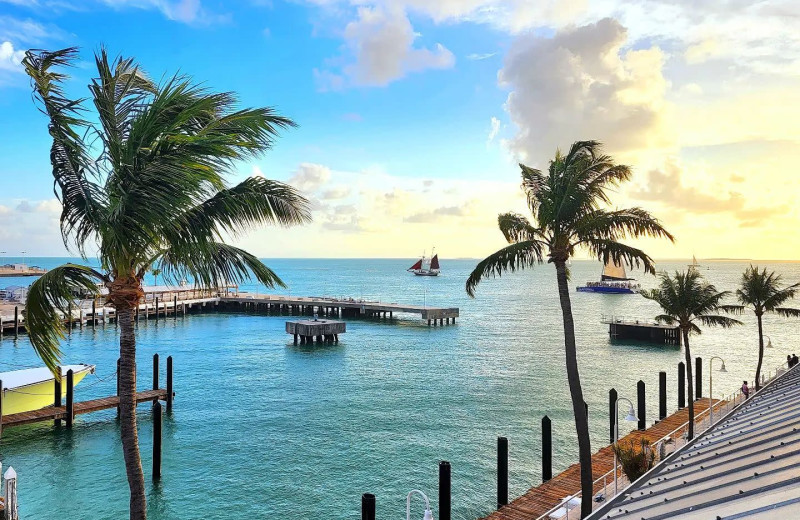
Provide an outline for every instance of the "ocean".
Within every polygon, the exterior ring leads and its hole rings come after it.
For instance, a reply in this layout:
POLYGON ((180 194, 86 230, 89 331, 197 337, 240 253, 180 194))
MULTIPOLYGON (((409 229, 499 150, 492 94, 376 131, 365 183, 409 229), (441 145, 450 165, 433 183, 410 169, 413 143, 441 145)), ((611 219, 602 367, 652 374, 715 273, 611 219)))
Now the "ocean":
MULTIPOLYGON (((139 439, 148 487, 149 517, 153 520, 211 518, 360 519, 360 496, 368 491, 377 495, 378 518, 402 517, 407 493, 414 488, 429 494, 436 515, 438 460, 452 462, 453 518, 472 520, 493 511, 496 499, 496 438, 505 435, 510 443, 510 496, 516 497, 541 481, 540 426, 544 414, 553 420, 554 474, 576 461, 577 453, 564 361, 561 317, 553 266, 547 265, 480 283, 475 300, 466 296, 463 283, 477 261, 444 259, 439 278, 416 277, 405 271, 414 259, 275 259, 266 261, 290 286, 284 291, 242 285, 242 290, 309 296, 340 296, 394 302, 461 307, 456 326, 429 327, 416 316, 398 316, 392 321, 350 319, 338 345, 296 347, 284 330, 285 317, 241 314, 195 314, 182 318, 139 323, 137 333, 140 389, 151 387, 153 353, 161 355, 162 385, 166 356, 175 358, 175 412, 164 420, 162 481, 151 483, 152 422, 149 403, 139 406, 139 439)), ((45 423, 4 430, 0 450, 3 469, 13 465, 19 476, 20 516, 32 519, 58 518, 117 519, 127 517, 128 491, 114 410, 79 416, 72 431, 45 423)), ((658 313, 656 305, 638 296, 573 293, 572 297, 583 387, 589 411, 593 451, 608 442, 608 389, 635 401, 637 380, 646 382, 648 424, 657 417, 658 371, 668 373, 668 406, 671 414, 677 403, 677 364, 684 358, 680 347, 611 341, 602 315, 650 318, 658 313)), ((753 314, 743 315, 744 326, 728 330, 706 329, 692 340, 692 354, 708 359, 715 354, 726 359, 727 373, 714 373, 714 397, 720 397, 753 380, 757 356, 757 333, 753 314)), ((76 389, 77 401, 114 394, 118 335, 114 325, 73 332, 63 345, 65 363, 96 363, 97 374, 86 378, 76 389)), ((765 370, 773 369, 792 352, 800 352, 800 321, 767 315, 764 328, 775 348, 766 351, 765 370)), ((16 341, 8 336, 0 342, 0 365, 6 371, 39 364, 24 334, 16 341)), ((748 261, 702 262, 702 273, 721 290, 734 290, 748 261)), ((600 278, 598 263, 578 260, 571 265, 572 286, 600 278)), ((800 281, 800 263, 761 263, 793 282, 800 281)), ((29 258, 25 262, 51 268, 67 259, 29 258)), ((659 262, 658 269, 685 269, 687 261, 659 262)), ((656 278, 635 273, 644 287, 655 286, 656 278)), ((3 278, 0 287, 33 280, 3 278)), ((704 365, 704 398, 708 395, 708 361, 704 365)), ((421 504, 415 502, 415 517, 422 517, 421 504)), ((621 434, 635 425, 623 422, 621 434)))

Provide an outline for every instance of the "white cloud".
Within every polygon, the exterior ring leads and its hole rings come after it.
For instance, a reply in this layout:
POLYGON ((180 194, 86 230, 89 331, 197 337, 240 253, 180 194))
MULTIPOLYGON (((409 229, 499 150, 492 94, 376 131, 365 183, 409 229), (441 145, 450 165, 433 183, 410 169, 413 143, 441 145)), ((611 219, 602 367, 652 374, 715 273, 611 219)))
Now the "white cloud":
POLYGON ((200 0, 98 0, 101 2, 115 8, 131 7, 145 9, 157 9, 165 16, 171 20, 192 25, 206 25, 229 22, 231 18, 229 14, 220 14, 212 12, 205 8, 200 0))
POLYGON ((468 55, 467 54, 467 59, 471 60, 476 61, 484 60, 492 57, 496 55, 498 53, 473 53, 468 55))
POLYGON ((496 117, 492 117, 490 122, 491 126, 490 131, 488 135, 487 142, 490 143, 494 141, 500 130, 501 124, 500 120, 496 117))
POLYGON ((24 57, 24 51, 20 50, 15 50, 13 44, 8 41, 4 41, 0 46, 0 70, 21 71, 21 61, 24 57))
POLYGON ((302 163, 288 181, 294 187, 303 192, 310 193, 315 191, 329 181, 331 174, 331 170, 327 166, 311 163, 302 163))

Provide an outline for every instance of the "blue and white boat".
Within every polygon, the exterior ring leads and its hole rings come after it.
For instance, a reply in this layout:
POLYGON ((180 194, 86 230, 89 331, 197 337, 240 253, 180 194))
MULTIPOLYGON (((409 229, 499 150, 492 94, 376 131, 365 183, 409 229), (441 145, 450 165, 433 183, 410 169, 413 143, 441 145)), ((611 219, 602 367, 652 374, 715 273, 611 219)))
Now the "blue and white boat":
POLYGON ((628 277, 624 265, 618 264, 610 259, 605 265, 599 282, 587 282, 586 285, 577 287, 577 292, 588 292, 610 294, 635 294, 639 292, 641 288, 639 284, 635 283, 635 279, 628 277))

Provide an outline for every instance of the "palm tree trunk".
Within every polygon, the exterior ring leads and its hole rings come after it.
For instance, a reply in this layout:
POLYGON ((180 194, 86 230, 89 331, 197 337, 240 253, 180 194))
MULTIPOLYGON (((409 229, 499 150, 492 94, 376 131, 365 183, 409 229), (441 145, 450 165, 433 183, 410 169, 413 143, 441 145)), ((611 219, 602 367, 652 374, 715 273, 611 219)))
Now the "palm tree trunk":
POLYGON ((695 416, 694 411, 694 386, 692 364, 692 360, 689 341, 689 333, 688 329, 682 329, 685 352, 685 357, 687 381, 688 413, 688 434, 687 439, 690 440, 694 438, 694 420, 695 416))
POLYGON ((756 373, 755 378, 755 388, 757 392, 760 388, 761 376, 761 372, 763 360, 764 352, 763 334, 762 315, 757 313, 758 330, 759 338, 759 353, 756 373))
POLYGON ((120 402, 121 436, 125 463, 130 492, 130 520, 146 520, 146 511, 145 484, 138 443, 138 435, 136 421, 136 405, 135 401, 136 387, 136 344, 132 308, 127 306, 117 309, 120 328, 120 402))
POLYGON ((555 262, 564 329, 566 368, 575 421, 579 452, 579 460, 581 471, 581 519, 592 513, 593 480, 590 439, 587 415, 581 385, 577 359, 575 332, 566 271, 566 265, 564 261, 555 262))

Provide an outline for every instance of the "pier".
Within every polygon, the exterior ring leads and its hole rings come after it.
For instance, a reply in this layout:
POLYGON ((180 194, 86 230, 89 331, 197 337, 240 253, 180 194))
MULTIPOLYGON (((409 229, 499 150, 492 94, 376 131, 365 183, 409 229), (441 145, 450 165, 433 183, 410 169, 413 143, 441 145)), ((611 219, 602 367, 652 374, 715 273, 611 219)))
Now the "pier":
POLYGON ((609 325, 609 334, 611 339, 632 340, 638 340, 652 343, 674 345, 681 346, 681 334, 678 326, 674 325, 670 325, 651 320, 620 317, 616 316, 603 316, 601 322, 609 325))
POLYGON ((46 273, 48 270, 35 266, 28 266, 25 264, 8 264, 0 266, 0 277, 19 277, 40 276, 46 273))
POLYGON ((338 343, 338 335, 346 332, 346 322, 335 320, 303 320, 301 321, 292 321, 286 322, 286 332, 293 335, 294 343, 297 346, 299 338, 301 344, 311 344, 316 337, 317 343, 338 343))

